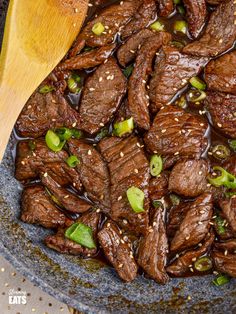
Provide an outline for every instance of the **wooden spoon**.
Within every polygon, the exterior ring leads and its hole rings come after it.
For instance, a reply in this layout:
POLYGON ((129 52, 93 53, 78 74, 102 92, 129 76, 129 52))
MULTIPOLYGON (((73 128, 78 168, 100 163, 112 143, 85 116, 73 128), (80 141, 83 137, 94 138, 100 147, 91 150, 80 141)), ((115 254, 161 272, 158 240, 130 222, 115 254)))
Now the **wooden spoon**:
POLYGON ((76 37, 86 16, 88 5, 88 0, 11 0, 9 6, 6 22, 0 62, 0 161, 1 161, 12 130, 15 122, 23 107, 30 96, 37 87, 43 80, 53 69, 63 57, 69 49, 76 37))

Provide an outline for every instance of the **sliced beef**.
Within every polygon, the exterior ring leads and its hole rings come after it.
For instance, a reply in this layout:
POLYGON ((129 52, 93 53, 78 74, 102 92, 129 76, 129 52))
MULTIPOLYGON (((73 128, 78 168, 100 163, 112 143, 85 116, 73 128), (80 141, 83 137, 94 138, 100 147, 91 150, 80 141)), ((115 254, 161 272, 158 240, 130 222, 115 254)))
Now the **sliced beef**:
POLYGON ((68 143, 71 154, 77 156, 80 161, 81 162, 77 165, 77 169, 80 174, 81 181, 86 191, 88 196, 96 205, 101 206, 102 209, 106 211, 110 209, 110 180, 108 171, 107 166, 98 151, 91 145, 87 144, 80 140, 71 139, 68 143))
POLYGON ((143 29, 138 32, 132 36, 118 49, 117 53, 117 57, 120 64, 124 67, 129 63, 135 59, 138 50, 146 39, 154 35, 154 32, 149 29, 143 29))
POLYGON ((137 234, 145 234, 148 226, 148 218, 149 200, 148 196, 149 176, 149 164, 140 143, 139 143, 137 137, 131 136, 124 139, 112 137, 104 139, 99 143, 99 147, 104 158, 107 161, 109 169, 111 182, 111 209, 109 213, 110 217, 123 228, 137 234), (145 211, 138 214, 133 211, 128 201, 126 193, 128 188, 134 186, 142 190, 145 194, 144 207, 145 211))
POLYGON ((207 11, 206 4, 205 0, 191 1, 193 0, 183 0, 184 6, 186 7, 188 24, 188 28, 190 33, 193 38, 197 38, 199 35, 205 23, 207 16, 207 11))
POLYGON ((229 172, 235 176, 236 176, 236 155, 233 155, 223 163, 222 167, 226 169, 229 172))
POLYGON ((129 22, 129 23, 125 25, 124 29, 122 31, 122 38, 126 38, 130 36, 140 30, 146 27, 155 19, 157 11, 155 0, 142 0, 139 7, 132 18, 129 22))
POLYGON ((233 232, 236 233, 236 197, 232 196, 234 197, 229 198, 231 199, 221 200, 219 203, 222 210, 223 214, 227 220, 233 232))
POLYGON ((224 242, 216 242, 214 245, 216 249, 222 251, 232 253, 236 253, 236 239, 232 239, 228 240, 224 242))
POLYGON ((152 201, 160 199, 168 193, 168 181, 169 177, 168 173, 162 172, 160 175, 150 180, 149 189, 149 196, 152 201))
POLYGON ((119 106, 124 95, 126 91, 126 80, 122 72, 118 66, 114 58, 110 58, 105 64, 100 65, 92 75, 87 79, 82 95, 79 111, 80 116, 81 120, 81 128, 87 132, 91 134, 95 133, 103 126, 110 121, 119 106))
MULTIPOLYGON (((173 163, 182 158, 192 158, 199 159, 206 148, 208 141, 205 136, 207 131, 208 123, 199 116, 189 113, 178 107, 170 105, 163 108, 159 111, 155 118, 152 126, 145 137, 145 143, 150 151, 161 155, 165 158, 171 158, 173 163)), ((170 162, 168 166, 171 166, 170 162)))
POLYGON ((236 51, 231 51, 233 52, 227 53, 217 59, 210 61, 208 65, 206 66, 205 71, 205 80, 207 84, 209 89, 216 91, 228 93, 236 95, 236 69, 235 71, 236 63, 236 51))
POLYGON ((187 202, 183 203, 182 202, 178 205, 176 205, 172 207, 169 213, 168 221, 167 230, 168 237, 173 238, 175 234, 180 227, 180 225, 182 222, 187 213, 190 209, 192 204, 191 202, 187 202))
POLYGON ((212 198, 211 194, 204 193, 200 196, 192 203, 190 208, 187 212, 181 223, 179 228, 175 234, 171 242, 171 246, 170 247, 171 251, 181 251, 185 249, 193 247, 198 244, 204 239, 207 234, 209 230, 210 226, 209 222, 211 221, 213 209, 212 211, 212 198))
POLYGON ((223 2, 226 2, 228 0, 207 0, 207 4, 208 3, 212 5, 217 5, 223 2))
POLYGON ((33 141, 29 140, 24 141, 20 141, 17 146, 16 159, 15 174, 16 180, 24 181, 37 178, 40 170, 44 169, 45 172, 50 170, 52 176, 60 185, 65 186, 70 184, 74 186, 77 190, 80 190, 81 186, 79 173, 75 169, 68 166, 65 161, 69 156, 67 152, 63 150, 56 152, 51 151, 47 146, 44 139, 37 139, 33 141))
POLYGON ((66 217, 64 213, 57 208, 52 202, 48 193, 46 192, 44 187, 37 185, 31 186, 25 188, 22 195, 21 202, 21 206, 22 210, 21 215, 21 220, 27 223, 34 224, 38 224, 46 228, 53 228, 64 227, 71 224, 71 220, 66 217))
POLYGON ((208 182, 207 180, 207 176, 209 172, 209 165, 207 161, 203 159, 198 160, 194 159, 187 160, 183 160, 178 162, 174 167, 171 172, 169 180, 169 190, 186 197, 194 197, 198 196, 206 191, 208 182))
POLYGON ((56 69, 63 70, 78 70, 90 68, 94 67, 101 64, 102 63, 111 55, 116 46, 115 44, 111 44, 106 46, 86 52, 83 53, 79 55, 73 57, 64 61, 56 67, 58 68, 56 69))
POLYGON ((183 50, 183 52, 188 54, 200 56, 215 57, 220 54, 226 51, 233 46, 234 42, 236 38, 236 30, 235 17, 234 13, 236 9, 236 4, 234 0, 227 0, 229 1, 222 2, 211 15, 209 22, 203 35, 200 39, 194 42, 187 45, 183 50))
POLYGON ((166 233, 165 225, 164 221, 165 219, 164 215, 166 214, 161 206, 160 208, 156 209, 152 218, 150 226, 146 235, 141 239, 138 251, 138 256, 137 263, 150 277, 156 281, 161 284, 165 284, 168 280, 168 276, 166 272, 165 267, 167 262, 168 246, 168 241, 166 233))
POLYGON ((42 94, 36 91, 30 98, 24 107, 16 123, 16 129, 19 134, 24 137, 32 137, 36 138, 41 136, 45 134, 48 129, 61 127, 63 126, 71 128, 75 124, 79 124, 79 117, 77 112, 73 109, 72 109, 63 96, 59 93, 52 92, 46 94, 42 94))
POLYGON ((178 277, 183 277, 189 274, 190 268, 194 269, 192 266, 195 261, 200 257, 206 254, 209 250, 214 240, 215 236, 213 232, 207 236, 207 237, 205 241, 202 245, 202 246, 194 250, 192 250, 188 251, 179 257, 172 263, 166 268, 167 272, 173 276, 178 277))
POLYGON ((159 109, 164 105, 166 105, 172 101, 175 95, 183 88, 187 85, 190 78, 197 75, 201 70, 206 63, 207 63, 208 59, 204 57, 193 57, 182 53, 175 47, 169 46, 165 46, 160 52, 157 57, 155 65, 155 69, 152 77, 150 81, 150 94, 151 108, 155 113, 159 109))
POLYGON ((225 255, 225 253, 217 251, 214 251, 212 254, 216 270, 221 273, 227 274, 232 277, 236 277, 236 254, 229 254, 225 255))
POLYGON ((116 224, 109 219, 105 224, 102 229, 98 234, 98 239, 106 257, 113 266, 121 279, 127 282, 134 280, 137 275, 138 268, 133 256, 133 253, 131 247, 131 243, 124 241, 122 237, 122 233, 120 229, 115 225, 116 224))
POLYGON ((106 8, 95 18, 92 21, 88 22, 78 37, 78 40, 85 40, 87 46, 94 47, 103 46, 111 43, 114 41, 115 37, 118 32, 122 34, 122 30, 127 23, 132 17, 138 8, 141 1, 131 0, 126 0, 119 3, 120 4, 115 4, 110 6, 106 8), (105 28, 105 30, 101 35, 97 35, 92 32, 92 29, 95 23, 102 23, 105 28))
POLYGON ((152 64, 156 53, 163 44, 167 44, 171 39, 171 35, 166 32, 158 32, 158 34, 148 38, 143 44, 139 51, 136 59, 135 66, 129 81, 128 97, 129 105, 129 109, 134 120, 139 127, 146 130, 150 129, 150 125, 149 108, 148 110, 149 103, 149 99, 148 92, 146 86, 148 78, 152 71, 152 64))
POLYGON ((42 184, 48 188, 48 189, 53 195, 57 200, 59 204, 67 210, 74 213, 82 213, 86 211, 92 207, 93 206, 84 200, 79 198, 74 194, 66 189, 61 187, 50 175, 50 172, 42 172, 41 174, 41 178, 42 184))
POLYGON ((165 17, 169 16, 174 10, 174 5, 173 0, 156 0, 157 4, 158 2, 159 8, 159 15, 165 17))
MULTIPOLYGON (((87 257, 94 255, 97 253, 97 248, 91 249, 85 247, 65 237, 65 229, 59 229, 57 233, 55 235, 51 235, 47 236, 44 242, 48 247, 57 251, 61 253, 66 254, 77 255, 87 257)), ((93 232, 93 237, 96 241, 98 228, 101 220, 101 214, 95 211, 94 211, 83 214, 79 219, 76 220, 76 221, 84 224, 92 228, 93 232)))
POLYGON ((216 128, 226 136, 232 138, 236 138, 236 95, 232 95, 223 93, 216 92, 212 92, 208 91, 205 101, 206 106, 210 113, 213 125, 216 128))

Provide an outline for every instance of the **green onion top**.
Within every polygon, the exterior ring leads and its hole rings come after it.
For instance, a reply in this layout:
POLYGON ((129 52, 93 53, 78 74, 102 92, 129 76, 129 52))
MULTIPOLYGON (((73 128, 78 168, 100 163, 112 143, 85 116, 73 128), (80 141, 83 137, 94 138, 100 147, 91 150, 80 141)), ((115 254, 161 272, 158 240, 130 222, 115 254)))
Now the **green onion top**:
POLYGON ((79 85, 78 84, 73 77, 69 77, 67 81, 68 88, 70 91, 70 92, 75 94, 80 92, 81 88, 77 86, 79 85))
POLYGON ((203 91, 198 89, 199 90, 193 89, 191 89, 187 94, 188 100, 193 103, 199 103, 206 98, 207 94, 203 91))
POLYGON ((182 20, 177 20, 176 22, 175 20, 174 27, 174 31, 176 32, 180 32, 184 34, 188 33, 187 32, 187 29, 188 25, 186 21, 182 20))
POLYGON ((66 141, 65 140, 61 141, 59 136, 53 131, 52 130, 48 130, 45 137, 45 141, 47 145, 52 151, 56 152, 61 151, 66 141))
POLYGON ((206 83, 198 77, 196 76, 194 77, 192 77, 189 81, 192 86, 199 90, 205 90, 206 88, 206 83))
POLYGON ((214 221, 215 221, 215 226, 217 233, 221 235, 225 233, 226 231, 225 225, 225 221, 221 216, 217 216, 214 221))
POLYGON ((82 223, 73 223, 65 232, 65 236, 71 240, 81 245, 90 249, 92 249, 96 248, 96 245, 93 238, 93 233, 92 228, 82 223))
POLYGON ((45 86, 40 87, 39 91, 41 94, 45 94, 50 92, 56 89, 52 86, 48 85, 43 85, 45 86))
POLYGON ((135 65, 131 64, 123 70, 123 74, 124 74, 126 78, 129 78, 133 71, 134 67, 134 66, 135 65))
POLYGON ((163 23, 157 20, 158 21, 156 21, 150 25, 150 27, 152 30, 159 31, 163 31, 165 27, 163 23))
POLYGON ((114 134, 117 136, 121 137, 125 134, 127 133, 131 133, 133 130, 134 126, 134 122, 132 117, 128 119, 120 122, 116 122, 114 125, 114 134))
POLYGON ((66 164, 67 163, 69 167, 74 168, 80 163, 80 160, 76 157, 78 156, 72 155, 66 160, 66 164))
POLYGON ((212 281, 214 285, 219 286, 221 286, 228 283, 230 280, 230 278, 226 275, 219 275, 212 281))
POLYGON ((127 195, 128 200, 134 212, 138 213, 146 211, 144 209, 144 200, 145 196, 143 191, 138 188, 134 186, 133 186, 129 188, 126 193, 127 195))
POLYGON ((196 260, 194 264, 194 268, 198 271, 200 272, 209 271, 213 266, 211 258, 207 256, 203 256, 205 257, 201 257, 196 260))
POLYGON ((229 144, 231 149, 236 152, 236 140, 229 140, 229 144))
POLYGON ((154 208, 158 208, 163 206, 163 203, 162 202, 158 200, 154 200, 152 203, 152 204, 154 208))
POLYGON ((213 186, 217 187, 224 186, 230 189, 235 189, 236 187, 236 177, 230 173, 228 172, 223 168, 219 166, 214 166, 213 169, 214 171, 218 171, 222 174, 217 177, 213 178, 208 178, 208 180, 213 186))
POLYGON ((58 136, 61 140, 68 140, 72 137, 72 133, 71 129, 65 127, 61 127, 61 128, 56 129, 56 131, 55 131, 58 136))
POLYGON ((158 176, 161 172, 163 168, 163 162, 161 156, 156 155, 152 155, 151 157, 150 164, 150 172, 152 176, 158 176))
POLYGON ((28 143, 28 145, 31 151, 34 151, 36 147, 36 143, 32 140, 31 139, 28 143))
POLYGON ((104 26, 101 22, 98 22, 94 24, 92 28, 92 32, 96 35, 99 36, 105 31, 105 27, 104 26))
POLYGON ((169 196, 171 201, 174 207, 175 206, 176 206, 180 204, 181 198, 175 194, 171 193, 169 196))
POLYGON ((230 156, 230 152, 229 148, 224 145, 219 144, 219 145, 214 146, 212 149, 212 153, 215 158, 220 159, 225 159, 229 157, 230 156))

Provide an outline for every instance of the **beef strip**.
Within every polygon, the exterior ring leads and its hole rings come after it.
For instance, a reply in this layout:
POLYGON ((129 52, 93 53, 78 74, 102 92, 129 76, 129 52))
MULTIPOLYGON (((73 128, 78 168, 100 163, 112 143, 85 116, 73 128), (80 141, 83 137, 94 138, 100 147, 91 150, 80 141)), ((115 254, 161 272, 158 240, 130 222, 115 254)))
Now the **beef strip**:
POLYGON ((187 212, 181 223, 179 228, 174 236, 174 238, 172 239, 170 248, 172 252, 181 251, 185 249, 193 247, 198 244, 204 239, 209 230, 210 225, 209 223, 212 217, 212 198, 211 194, 204 193, 200 196, 192 203, 190 208, 187 212))
POLYGON ((104 158, 107 161, 109 169, 111 182, 111 209, 109 213, 110 217, 115 221, 123 228, 137 234, 145 234, 148 226, 148 217, 149 201, 148 196, 149 176, 149 164, 137 138, 133 136, 124 139, 112 137, 104 139, 99 143, 99 147, 104 158), (138 214, 134 212, 129 203, 126 194, 127 190, 132 186, 135 186, 143 191, 145 195, 144 206, 145 211, 138 214))
POLYGON ((165 17, 169 16, 174 10, 174 5, 173 0, 156 0, 157 4, 158 2, 159 8, 159 15, 165 17))
POLYGON ((70 106, 65 99, 60 93, 52 92, 46 94, 42 94, 36 91, 30 98, 24 107, 16 123, 16 129, 19 134, 24 137, 32 137, 36 138, 41 136, 45 134, 48 129, 61 127, 63 126, 71 128, 75 124, 79 124, 79 117, 77 112, 73 109, 70 106))
POLYGON ((122 36, 122 29, 132 17, 138 8, 141 1, 133 0, 126 0, 119 3, 120 4, 115 4, 110 6, 106 8, 95 18, 92 21, 88 22, 78 37, 78 40, 85 40, 87 46, 94 47, 104 46, 113 42, 118 31, 122 36), (106 27, 105 32, 98 36, 91 31, 95 23, 102 23, 106 27))
POLYGON ((222 2, 211 15, 210 19, 208 23, 205 31, 202 37, 198 40, 191 43, 184 47, 183 52, 188 54, 200 56, 215 57, 220 54, 226 51, 233 46, 234 42, 236 38, 236 30, 235 17, 234 13, 236 9, 236 5, 234 0, 227 0, 229 1, 222 2))
POLYGON ((190 33, 193 38, 197 38, 199 35, 205 23, 207 16, 207 9, 205 0, 191 1, 193 0, 183 0, 183 3, 186 8, 187 13, 186 15, 188 22, 188 28, 190 33))
POLYGON ((224 252, 226 251, 230 253, 236 253, 236 239, 231 239, 229 240, 228 240, 224 242, 215 242, 215 244, 214 245, 217 250, 224 251, 224 252))
POLYGON ((99 66, 96 70, 86 81, 84 89, 82 95, 81 102, 79 110, 81 121, 81 128, 87 132, 91 134, 95 133, 103 126, 110 121, 119 106, 124 95, 126 91, 126 80, 122 72, 118 66, 114 58, 110 58, 106 63, 99 66))
POLYGON ((235 176, 236 176, 236 155, 234 155, 232 156, 223 163, 222 167, 226 169, 229 172, 235 176))
POLYGON ((138 31, 146 27, 155 19, 157 11, 155 0, 142 0, 138 9, 133 16, 129 23, 125 25, 124 29, 122 31, 122 37, 123 39, 128 37, 132 35, 138 31))
POLYGON ((207 161, 203 159, 198 160, 192 159, 190 160, 183 160, 178 162, 174 167, 171 172, 169 180, 169 190, 186 197, 194 197, 198 196, 206 191, 208 182, 207 180, 207 176, 209 172, 209 165, 207 161))
POLYGON ((221 200, 219 203, 223 213, 229 224, 233 232, 236 233, 236 197, 232 196, 234 197, 229 198, 231 199, 221 200))
POLYGON ((182 89, 187 85, 190 78, 196 76, 201 71, 203 67, 207 62, 209 58, 201 57, 195 57, 186 55, 182 53, 175 47, 167 46, 162 48, 156 59, 155 68, 153 75, 150 81, 150 92, 149 94, 151 103, 151 107, 152 111, 156 112, 164 105, 166 105, 172 101, 175 95, 182 89))
POLYGON ((217 59, 210 61, 208 65, 206 66, 205 71, 205 80, 207 84, 209 89, 216 91, 228 93, 236 95, 236 69, 235 71, 236 63, 236 51, 231 51, 233 52, 227 53, 217 59))
POLYGON ((182 222, 187 213, 190 209, 192 204, 191 202, 187 202, 183 203, 182 202, 178 205, 176 205, 171 208, 169 214, 167 227, 167 231, 168 237, 173 238, 177 231, 180 227, 180 225, 182 222))
POLYGON ((168 173, 164 172, 162 172, 159 176, 155 177, 150 180, 149 189, 149 197, 152 201, 160 199, 168 193, 168 181, 169 177, 168 173))
POLYGON ((123 240, 122 235, 122 231, 118 229, 114 222, 108 220, 105 224, 102 229, 98 234, 98 239, 106 257, 113 266, 121 279, 127 282, 134 280, 137 275, 138 268, 133 256, 133 253, 131 247, 131 243, 123 240))
MULTIPOLYGON (((186 158, 192 158, 199 159, 207 147, 208 140, 205 136, 208 125, 206 121, 199 116, 186 112, 182 109, 176 106, 170 105, 163 108, 159 111, 155 118, 152 126, 149 131, 145 136, 145 143, 150 151, 161 155, 165 158, 170 158, 173 162, 172 164, 179 159, 186 158)), ((167 165, 170 166, 171 162, 167 165)))
POLYGON ((74 194, 68 191, 67 189, 63 188, 51 177, 50 172, 42 172, 41 175, 41 181, 43 185, 47 187, 50 192, 52 193, 59 203, 62 206, 67 210, 74 213, 82 213, 86 211, 92 207, 93 206, 84 200, 79 198, 74 194))
POLYGON ((196 248, 198 249, 188 251, 186 252, 175 260, 166 268, 167 272, 173 276, 178 277, 183 277, 190 273, 190 269, 191 267, 194 271, 195 270, 191 265, 200 257, 206 254, 209 250, 215 238, 214 232, 210 232, 205 241, 202 245, 203 246, 196 248))
POLYGON ((223 93, 215 92, 211 92, 209 91, 205 100, 205 104, 210 113, 213 125, 216 128, 226 136, 232 138, 236 138, 236 118, 235 114, 236 110, 236 95, 232 95, 223 93))
POLYGON ((149 29, 143 29, 138 32, 132 36, 118 49, 117 53, 117 57, 120 64, 124 67, 129 63, 135 59, 138 50, 146 39, 154 35, 154 32, 149 29))
POLYGON ((129 80, 128 93, 129 109, 134 120, 139 127, 146 130, 150 129, 150 125, 149 108, 148 110, 149 103, 146 86, 148 78, 152 71, 152 64, 156 53, 163 44, 167 44, 171 39, 171 35, 166 32, 158 32, 158 34, 148 38, 143 44, 141 48, 138 52, 136 60, 134 69, 131 76, 129 80))
POLYGON ((225 255, 225 253, 217 251, 213 251, 215 252, 212 252, 212 255, 214 262, 216 270, 221 273, 227 274, 232 277, 236 277, 236 254, 229 254, 225 255))
POLYGON ((226 2, 228 0, 207 0, 206 2, 212 5, 217 5, 223 2, 226 2))
POLYGON ((47 146, 44 139, 37 139, 33 141, 29 140, 24 141, 20 141, 17 146, 16 159, 15 176, 17 180, 24 181, 37 178, 39 174, 39 170, 43 168, 46 172, 50 170, 52 178, 56 181, 61 185, 64 186, 71 184, 78 190, 81 190, 81 185, 79 173, 75 169, 68 166, 65 161, 69 156, 67 152, 63 150, 56 152, 51 151, 47 146))
POLYGON ((21 216, 21 220, 27 223, 34 224, 38 224, 46 228, 55 228, 67 226, 71 224, 71 220, 65 216, 65 214, 61 211, 54 205, 50 199, 50 197, 43 186, 35 185, 33 186, 29 186, 24 189, 21 200, 21 210, 22 208, 21 216))
MULTIPOLYGON (((91 249, 85 247, 65 237, 65 229, 59 229, 57 233, 54 235, 48 235, 44 241, 45 243, 48 247, 57 251, 64 254, 78 255, 86 257, 89 257, 96 254, 97 252, 97 248, 91 249)), ((96 241, 98 228, 101 220, 101 214, 95 211, 91 211, 93 212, 88 212, 84 214, 78 219, 76 221, 84 224, 92 228, 93 232, 93 237, 96 241)))
POLYGON ((104 211, 108 211, 110 208, 110 180, 108 171, 107 166, 98 151, 91 145, 87 144, 80 140, 71 139, 68 143, 71 154, 77 156, 80 161, 81 162, 77 165, 77 169, 80 174, 81 181, 86 191, 89 198, 96 204, 101 207, 104 211))
POLYGON ((100 48, 89 51, 73 57, 64 61, 56 67, 58 68, 56 69, 63 70, 78 70, 90 68, 94 67, 101 64, 102 63, 111 55, 116 46, 116 44, 111 44, 100 48))
POLYGON ((168 246, 168 240, 166 234, 165 224, 164 222, 165 218, 164 217, 165 213, 162 207, 155 209, 154 215, 153 215, 149 229, 146 235, 141 239, 138 251, 138 257, 137 262, 140 267, 153 279, 157 282, 161 284, 165 284, 168 280, 168 276, 166 272, 165 267, 167 262, 168 246))

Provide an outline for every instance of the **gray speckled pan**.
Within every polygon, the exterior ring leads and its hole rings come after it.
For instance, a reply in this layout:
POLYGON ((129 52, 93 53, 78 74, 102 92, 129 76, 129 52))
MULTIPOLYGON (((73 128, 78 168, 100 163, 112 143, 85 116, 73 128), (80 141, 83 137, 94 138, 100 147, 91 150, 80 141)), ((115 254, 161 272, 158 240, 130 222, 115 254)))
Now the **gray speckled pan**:
MULTIPOLYGON (((46 248, 42 243, 47 231, 40 227, 22 223, 18 218, 20 209, 19 204, 22 187, 13 177, 14 166, 12 152, 16 141, 12 136, 3 162, 0 166, 0 254, 7 258, 21 273, 48 293, 71 306, 85 313, 179 313, 236 313, 236 281, 232 280, 229 284, 219 288, 212 286, 212 276, 181 279, 172 279, 166 286, 161 286, 152 281, 139 276, 133 283, 125 284, 121 282, 112 268, 104 266, 101 262, 89 260, 81 260, 75 257, 62 255, 46 248)), ((0 25, 2 28, 8 1, 0 0, 0 25)))

